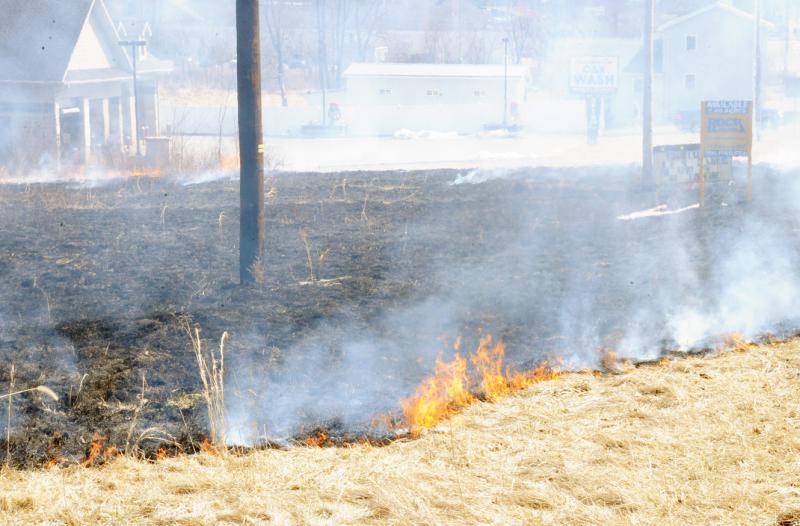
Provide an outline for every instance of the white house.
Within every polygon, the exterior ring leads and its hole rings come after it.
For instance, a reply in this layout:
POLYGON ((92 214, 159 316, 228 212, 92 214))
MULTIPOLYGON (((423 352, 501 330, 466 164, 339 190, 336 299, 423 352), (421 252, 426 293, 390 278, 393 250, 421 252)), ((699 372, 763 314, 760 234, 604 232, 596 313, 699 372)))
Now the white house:
POLYGON ((0 0, 0 11, 5 15, 0 21, 0 122, 0 162, 8 169, 24 169, 42 162, 77 164, 100 162, 135 150, 134 146, 145 134, 156 135, 159 129, 157 75, 171 70, 171 64, 150 57, 139 63, 139 119, 134 108, 132 62, 127 50, 120 46, 120 38, 102 0, 25 0, 0 0))
POLYGON ((402 63, 353 63, 344 73, 347 102, 343 121, 356 133, 391 134, 400 129, 454 131, 462 133, 473 133, 482 129, 485 125, 501 123, 504 117, 504 100, 508 105, 508 119, 513 120, 516 108, 526 100, 528 70, 525 66, 486 64, 424 64, 402 63))
MULTIPOLYGON (((656 40, 654 106, 656 117, 663 122, 691 121, 695 127, 699 118, 701 100, 752 100, 754 95, 755 47, 754 16, 750 13, 737 8, 725 1, 716 1, 694 11, 668 21, 656 29, 656 40)), ((766 72, 766 61, 768 36, 775 26, 769 22, 761 21, 762 71, 766 72)), ((642 78, 643 56, 641 52, 625 69, 634 76, 634 82, 640 83, 642 78)))

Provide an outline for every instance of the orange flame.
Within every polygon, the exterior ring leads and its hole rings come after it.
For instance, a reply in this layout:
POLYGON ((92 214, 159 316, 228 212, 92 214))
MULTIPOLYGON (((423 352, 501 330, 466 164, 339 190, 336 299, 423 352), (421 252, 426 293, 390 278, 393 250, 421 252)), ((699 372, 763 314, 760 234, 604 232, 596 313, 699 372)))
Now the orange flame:
POLYGON ((604 372, 617 374, 622 373, 628 374, 636 369, 630 359, 624 359, 620 358, 617 352, 605 348, 601 350, 601 364, 604 372))
POLYGON ((737 333, 731 333, 723 337, 723 344, 724 348, 731 349, 735 352, 745 352, 756 348, 756 345, 746 340, 743 334, 737 333))
POLYGON ((207 437, 203 439, 200 445, 201 451, 207 454, 214 456, 218 456, 219 452, 216 446, 211 443, 207 437))
POLYGON ((63 460, 59 458, 52 458, 45 462, 42 468, 47 469, 52 469, 58 467, 62 464, 63 460))
POLYGON ((158 448, 156 452, 156 460, 158 461, 162 461, 168 458, 168 454, 166 449, 162 447, 163 448, 158 448))
POLYGON ((470 360, 475 367, 481 379, 481 386, 485 397, 490 401, 494 401, 507 394, 511 388, 502 369, 505 348, 504 344, 500 342, 490 349, 492 342, 492 336, 488 335, 480 340, 477 352, 470 355, 470 360))
POLYGON ((467 361, 458 352, 450 363, 437 358, 435 373, 420 384, 412 397, 401 401, 404 415, 412 433, 416 433, 420 428, 432 428, 441 420, 456 413, 474 402, 474 396, 470 393, 467 371, 467 361))
POLYGON ((317 431, 317 432, 305 439, 305 444, 306 446, 314 448, 331 447, 335 445, 329 436, 323 431, 317 431))
POLYGON ((469 357, 475 367, 481 379, 481 387, 484 397, 490 401, 496 401, 505 396, 543 381, 559 378, 559 373, 548 368, 546 363, 531 371, 521 372, 508 367, 503 370, 503 361, 505 353, 505 344, 501 341, 492 347, 492 336, 490 335, 480 340, 478 350, 469 357))
POLYGON ((240 167, 240 161, 238 155, 224 155, 220 160, 220 169, 224 171, 238 171, 240 167))
POLYGON ((94 465, 96 460, 102 457, 104 462, 108 461, 119 453, 117 449, 113 447, 104 448, 104 444, 108 439, 108 437, 102 436, 98 433, 95 432, 93 436, 90 448, 84 460, 81 464, 82 467, 90 467, 94 465))
POLYGON ((131 169, 129 173, 130 177, 159 177, 163 174, 159 167, 136 167, 131 169))
POLYGON ((502 366, 506 348, 502 340, 492 347, 492 336, 486 336, 480 340, 477 351, 469 356, 469 362, 473 365, 478 381, 477 389, 471 389, 470 377, 467 360, 457 352, 449 363, 437 358, 434 374, 424 380, 417 388, 414 395, 401 401, 405 421, 412 435, 418 435, 422 429, 435 427, 442 420, 457 413, 477 401, 474 392, 480 392, 488 401, 496 401, 503 397, 537 383, 558 378, 560 373, 551 369, 545 364, 531 371, 521 372, 502 366))

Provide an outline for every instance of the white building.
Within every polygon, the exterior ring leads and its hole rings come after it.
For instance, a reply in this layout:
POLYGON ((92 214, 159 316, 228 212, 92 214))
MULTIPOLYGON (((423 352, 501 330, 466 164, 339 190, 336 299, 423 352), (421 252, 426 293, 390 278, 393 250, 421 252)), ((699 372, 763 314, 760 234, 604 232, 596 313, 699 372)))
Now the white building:
POLYGON ((135 151, 135 143, 147 135, 158 135, 159 123, 157 78, 172 69, 172 64, 149 56, 138 63, 139 109, 135 111, 131 55, 120 44, 120 38, 102 0, 29 0, 25 2, 0 0, 0 10, 5 16, 0 21, 0 123, 0 163, 12 169, 23 170, 30 166, 47 162, 73 164, 104 162, 135 151))
MULTIPOLYGON (((737 9, 726 2, 719 1, 665 23, 657 29, 656 37, 663 49, 663 77, 656 93, 656 103, 661 111, 661 117, 667 120, 673 120, 679 115, 689 113, 699 115, 701 100, 752 100, 754 96, 755 41, 754 18, 751 13, 737 9)), ((761 43, 762 72, 766 72, 767 37, 776 26, 762 20, 761 43)))
POLYGON ((385 135, 393 134, 400 129, 451 131, 462 133, 474 133, 481 130, 487 125, 503 123, 505 100, 508 105, 508 120, 513 121, 516 109, 526 100, 528 69, 523 66, 509 65, 507 69, 502 65, 488 64, 413 64, 399 63, 354 63, 344 73, 347 103, 344 109, 344 122, 353 133, 385 135))

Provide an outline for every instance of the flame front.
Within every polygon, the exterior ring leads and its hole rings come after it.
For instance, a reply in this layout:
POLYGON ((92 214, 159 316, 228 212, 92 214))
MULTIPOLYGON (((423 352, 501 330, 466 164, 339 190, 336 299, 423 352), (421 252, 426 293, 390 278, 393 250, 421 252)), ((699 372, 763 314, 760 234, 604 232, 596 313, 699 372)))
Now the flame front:
POLYGON ((473 403, 475 399, 469 390, 469 380, 467 372, 467 360, 457 353, 451 362, 444 362, 441 358, 436 361, 435 373, 422 382, 413 396, 401 402, 406 421, 413 432, 417 432, 420 428, 431 428, 444 418, 453 414, 473 403))
POLYGON ((469 362, 460 353, 456 353, 450 363, 437 358, 434 374, 425 379, 417 388, 414 395, 401 402, 406 424, 412 435, 418 435, 422 429, 435 427, 442 420, 457 413, 477 401, 480 395, 488 401, 496 401, 511 393, 525 388, 542 381, 558 378, 558 373, 543 365, 531 371, 524 372, 516 371, 509 367, 504 368, 505 345, 501 341, 493 345, 493 337, 487 336, 480 340, 477 351, 469 355, 469 362), (468 363, 472 364, 474 371, 470 374, 468 363), (470 381, 474 375, 475 382, 470 381))

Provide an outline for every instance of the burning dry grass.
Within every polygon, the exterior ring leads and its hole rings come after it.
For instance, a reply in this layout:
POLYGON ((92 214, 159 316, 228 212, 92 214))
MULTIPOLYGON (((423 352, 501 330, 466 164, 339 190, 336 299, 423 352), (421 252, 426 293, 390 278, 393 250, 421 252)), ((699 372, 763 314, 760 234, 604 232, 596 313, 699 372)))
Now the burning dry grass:
MULTIPOLYGON (((444 419, 454 415, 477 402, 476 392, 485 400, 496 402, 502 398, 540 382, 560 378, 559 372, 550 370, 545 364, 531 371, 521 372, 504 365, 505 347, 502 341, 494 344, 491 334, 481 339, 477 351, 469 355, 469 361, 456 351, 452 360, 448 362, 437 359, 434 373, 423 381, 412 396, 401 402, 406 423, 412 436, 418 436, 425 429, 432 428, 444 419), (473 375, 477 381, 477 386, 472 379, 473 375), (470 375, 470 364, 473 370, 470 375)), ((455 350, 459 351, 461 346, 461 338, 454 345, 455 350)))
POLYGON ((98 469, 67 468, 32 472, 4 472, 0 477, 0 514, 8 523, 135 524, 600 524, 607 525, 648 524, 798 524, 800 510, 800 341, 707 359, 696 358, 640 368, 621 376, 574 374, 552 382, 544 382, 492 404, 474 404, 418 440, 396 443, 384 448, 361 446, 339 449, 302 448, 223 457, 204 454, 149 463, 121 457, 98 469))

